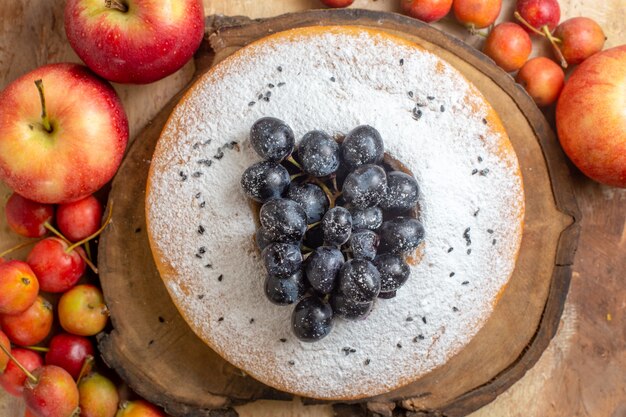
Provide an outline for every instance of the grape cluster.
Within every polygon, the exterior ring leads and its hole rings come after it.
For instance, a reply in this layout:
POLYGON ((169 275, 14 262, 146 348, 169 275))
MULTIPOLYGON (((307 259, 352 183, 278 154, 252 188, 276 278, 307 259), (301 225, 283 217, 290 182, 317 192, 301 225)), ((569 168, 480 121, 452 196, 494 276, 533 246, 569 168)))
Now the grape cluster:
POLYGON ((339 317, 349 320, 363 319, 369 314, 377 298, 391 299, 410 276, 410 269, 404 257, 419 246, 424 237, 424 227, 411 214, 418 202, 419 187, 414 177, 403 172, 393 170, 383 162, 384 148, 382 137, 376 129, 366 125, 358 126, 347 134, 341 143, 324 132, 317 130, 306 133, 296 149, 294 133, 287 124, 277 118, 265 117, 255 122, 250 131, 250 144, 264 160, 249 167, 242 175, 241 186, 248 197, 262 204, 259 214, 261 227, 257 231, 255 239, 268 274, 265 283, 265 294, 270 301, 278 305, 296 304, 291 321, 293 332, 299 340, 312 342, 321 339, 331 332, 334 318, 339 317))

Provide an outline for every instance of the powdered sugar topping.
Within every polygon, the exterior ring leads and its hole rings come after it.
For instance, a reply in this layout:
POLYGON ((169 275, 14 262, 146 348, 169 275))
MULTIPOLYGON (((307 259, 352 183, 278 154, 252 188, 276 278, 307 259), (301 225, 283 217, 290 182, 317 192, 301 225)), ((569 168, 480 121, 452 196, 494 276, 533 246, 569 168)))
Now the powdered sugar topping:
POLYGON ((153 253, 162 263, 159 269, 171 295, 193 330, 223 357, 264 383, 305 396, 320 398, 360 398, 379 394, 406 384, 442 364, 466 345, 488 318, 498 294, 512 272, 521 237, 522 190, 517 159, 511 150, 501 147, 501 137, 490 125, 489 107, 457 71, 436 56, 396 39, 365 31, 346 32, 335 28, 304 36, 297 32, 244 48, 235 58, 224 61, 200 80, 174 112, 162 135, 153 159, 146 207, 153 253), (297 341, 290 329, 291 307, 276 306, 267 301, 263 291, 264 269, 252 238, 257 227, 252 210, 238 183, 245 169, 259 160, 248 140, 250 125, 263 116, 274 116, 290 124, 298 142, 306 132, 317 129, 333 134, 344 134, 360 124, 370 124, 381 133, 387 151, 414 173, 421 190, 419 205, 426 234, 421 260, 411 267, 411 277, 392 300, 378 300, 367 320, 347 323, 337 319, 332 333, 321 341, 309 344, 297 341))

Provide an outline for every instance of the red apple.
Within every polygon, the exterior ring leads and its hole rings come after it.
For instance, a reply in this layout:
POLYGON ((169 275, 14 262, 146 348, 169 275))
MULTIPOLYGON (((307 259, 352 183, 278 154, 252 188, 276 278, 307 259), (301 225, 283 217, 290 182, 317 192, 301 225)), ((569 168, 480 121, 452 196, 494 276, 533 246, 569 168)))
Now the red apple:
MULTIPOLYGON (((24 383, 27 376, 12 360, 8 364, 4 373, 0 374, 0 386, 9 394, 17 397, 21 397, 23 392, 24 383)), ((40 367, 43 366, 43 360, 39 354, 31 350, 19 348, 14 348, 11 352, 14 357, 27 371, 31 372, 40 367)))
POLYGON ((76 201, 95 192, 111 179, 120 164, 128 139, 128 121, 120 100, 110 85, 94 75, 85 66, 74 64, 51 64, 37 69, 16 80, 0 93, 0 178, 13 190, 28 199, 49 204, 76 201), (42 118, 43 108, 46 114, 42 118))
POLYGON ((23 236, 33 238, 44 236, 47 232, 45 224, 51 222, 54 215, 54 206, 35 202, 27 199, 14 192, 7 202, 5 207, 7 222, 13 231, 23 236))
POLYGON ((456 19, 461 23, 471 29, 478 29, 487 27, 494 23, 500 14, 502 4, 502 0, 455 0, 453 4, 453 9, 456 19))
POLYGON ((594 20, 584 17, 575 17, 562 22, 556 29, 554 33, 555 37, 561 40, 561 43, 557 45, 560 49, 564 57, 568 64, 579 64, 592 55, 603 49, 606 37, 601 27, 594 20))
MULTIPOLYGON (((2 374, 5 370, 9 361, 9 356, 2 350, 0 350, 0 374, 2 374)), ((1 345, 10 352, 11 350, 11 345, 9 340, 7 336, 0 330, 0 345, 1 345)))
POLYGON ((555 102, 558 98, 564 84, 564 79, 565 75, 561 67, 551 60, 544 57, 538 57, 528 60, 517 74, 516 81, 522 85, 538 106, 547 106, 555 102))
POLYGON ((508 22, 497 24, 490 32, 483 47, 483 52, 495 61, 495 63, 508 72, 514 71, 520 68, 526 61, 532 50, 532 43, 528 34, 522 27, 514 23, 508 22))
POLYGON ((58 227, 62 234, 68 239, 73 242, 78 242, 94 234, 100 227, 102 215, 102 207, 98 200, 92 195, 78 201, 70 203, 62 204, 58 207, 56 218, 58 227))
POLYGON ((143 400, 138 400, 122 403, 115 417, 165 417, 164 413, 153 405, 143 400))
POLYGON ((45 361, 47 365, 56 365, 66 370, 76 380, 78 377, 85 361, 88 356, 94 356, 95 352, 93 345, 90 340, 84 337, 73 335, 66 333, 59 333, 50 340, 49 349, 45 356, 45 361))
POLYGON ((0 264, 0 314, 18 314, 23 312, 33 304, 38 294, 39 288, 39 283, 33 271, 26 263, 17 260, 13 260, 0 264))
MULTIPOLYGON (((557 0, 517 0, 516 10, 527 23, 538 31, 543 31, 544 25, 551 32, 555 29, 560 19, 560 7, 557 0)), ((535 32, 524 25, 524 29, 531 33, 535 32)))
POLYGON ((119 395, 115 386, 109 379, 97 373, 92 373, 81 379, 78 386, 80 398, 79 403, 81 411, 80 417, 114 417, 117 411, 119 400, 119 395))
POLYGON ((70 375, 62 368, 52 365, 45 365, 33 371, 31 375, 35 378, 28 377, 24 386, 24 398, 26 406, 36 415, 40 417, 73 417, 77 414, 79 401, 79 392, 76 384, 70 375))
POLYGON ((328 7, 335 8, 341 8, 350 6, 354 1, 355 0, 321 0, 322 3, 328 7))
POLYGON ((204 12, 201 0, 68 0, 65 7, 65 28, 68 40, 79 57, 97 74, 109 80, 122 83, 149 83, 166 77, 182 67, 193 55, 201 43, 204 33, 204 12))
POLYGON ((78 285, 62 295, 59 301, 58 308, 59 321, 64 330, 72 334, 82 336, 92 336, 102 331, 107 324, 109 313, 104 301, 103 295, 100 289, 90 284, 78 285))
POLYGON ((453 0, 400 0, 401 9, 410 16, 426 22, 433 22, 439 20, 448 14, 452 6, 453 0))
POLYGON ((42 297, 38 296, 33 305, 22 313, 15 315, 0 315, 0 325, 4 332, 13 343, 22 346, 29 346, 38 344, 46 338, 50 332, 52 326, 53 318, 52 305, 42 297))
POLYGON ((67 253, 68 245, 65 241, 55 237, 51 237, 42 240, 35 245, 27 257, 27 262, 38 277, 41 291, 57 293, 66 291, 75 285, 85 272, 86 264, 82 257, 85 256, 83 249, 79 247, 67 253))
POLYGON ((567 82, 557 103, 556 118, 558 137, 565 152, 576 166, 587 176, 601 183, 626 188, 626 45, 600 52, 587 59, 576 69, 567 82))

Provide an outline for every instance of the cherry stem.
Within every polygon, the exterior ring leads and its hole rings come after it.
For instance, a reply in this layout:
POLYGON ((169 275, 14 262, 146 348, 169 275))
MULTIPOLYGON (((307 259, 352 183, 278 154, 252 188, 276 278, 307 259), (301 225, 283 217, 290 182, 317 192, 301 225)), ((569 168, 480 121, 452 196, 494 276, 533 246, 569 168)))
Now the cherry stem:
POLYGON ((290 179, 293 180, 299 177, 306 175, 306 173, 302 172, 298 173, 293 175, 291 175, 290 179))
POLYGON ((545 37, 544 33, 533 26, 526 20, 523 18, 519 12, 515 11, 514 13, 514 17, 524 26, 530 30, 534 33, 541 36, 545 37))
POLYGON ((552 45, 555 52, 563 68, 567 68, 568 66, 567 60, 565 58, 562 52, 558 46, 556 42, 557 38, 553 37, 549 30, 548 26, 543 26, 543 31, 548 39, 552 45))
POLYGON ((89 242, 86 242, 83 246, 85 250, 87 257, 91 262, 92 260, 92 256, 90 247, 89 242))
POLYGON ((295 166, 302 171, 303 171, 303 167, 292 157, 294 156, 289 156, 286 160, 295 166))
MULTIPOLYGON (((44 227, 50 231, 56 236, 65 242, 68 246, 72 246, 72 242, 67 239, 64 235, 51 225, 48 222, 44 223, 44 227)), ((79 255, 83 260, 90 268, 94 273, 98 274, 98 270, 96 266, 88 259, 84 253, 78 252, 79 255)))
POLYGON ((32 245, 39 242, 41 239, 33 241, 25 242, 19 244, 4 251, 0 253, 0 258, 25 247, 32 245))
POLYGON ((80 246, 99 236, 101 234, 111 221, 112 217, 113 209, 113 202, 111 201, 109 205, 109 211, 107 216, 105 220, 102 225, 96 232, 80 241, 73 244, 66 249, 66 253, 68 253, 80 246))
POLYGON ((337 183, 337 179, 336 176, 333 176, 331 181, 334 189, 336 192, 340 192, 339 191, 337 183))
POLYGON ((309 253, 314 251, 315 250, 305 245, 301 245, 301 250, 304 252, 309 253))
POLYGON ((31 350, 33 351, 46 353, 49 352, 50 349, 46 347, 34 346, 26 346, 25 349, 31 350))
POLYGON ((126 12, 128 11, 128 6, 121 1, 117 0, 105 0, 105 7, 111 9, 115 9, 125 13, 126 12))
POLYGON ((81 381, 83 377, 87 375, 93 368, 94 361, 94 357, 91 355, 87 355, 85 358, 78 376, 76 380, 76 384, 78 385, 81 381))
POLYGON ((4 345, 0 343, 0 348, 10 359, 32 382, 36 384, 39 380, 23 366, 11 353, 4 345))
POLYGON ((44 128, 48 133, 52 132, 52 127, 49 118, 47 114, 45 99, 43 82, 42 79, 37 79, 35 83, 39 93, 42 110, 41 115, 42 120, 42 124, 44 128))
POLYGON ((333 193, 324 182, 315 177, 311 177, 311 181, 318 185, 324 192, 329 200, 330 208, 334 208, 335 206, 336 198, 342 193, 333 193))

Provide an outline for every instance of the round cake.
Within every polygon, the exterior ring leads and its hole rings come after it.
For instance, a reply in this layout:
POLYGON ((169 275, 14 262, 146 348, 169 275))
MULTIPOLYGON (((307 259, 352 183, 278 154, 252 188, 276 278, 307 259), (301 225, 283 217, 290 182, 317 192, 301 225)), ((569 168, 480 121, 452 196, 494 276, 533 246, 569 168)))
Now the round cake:
POLYGON ((516 154, 496 113, 477 89, 446 61, 416 45, 387 33, 354 27, 311 27, 278 33, 246 46, 212 68, 193 85, 174 110, 161 135, 151 163, 146 200, 146 213, 151 249, 162 278, 176 306, 195 333, 226 360, 263 383, 294 394, 321 399, 352 400, 382 394, 410 383, 445 363, 468 344, 490 316, 513 271, 522 237, 524 202, 522 181, 516 154), (419 216, 426 232, 419 259, 412 260, 410 278, 393 299, 377 301, 367 319, 354 322, 335 320, 333 331, 321 341, 305 344, 292 334, 290 320, 292 309, 271 304, 264 295, 265 270, 253 238, 259 217, 239 185, 242 173, 260 158, 250 146, 249 135, 253 122, 266 115, 284 120, 294 131, 297 143, 305 133, 316 129, 340 136, 359 125, 370 124, 382 134, 387 154, 403 163, 420 185, 419 216))

